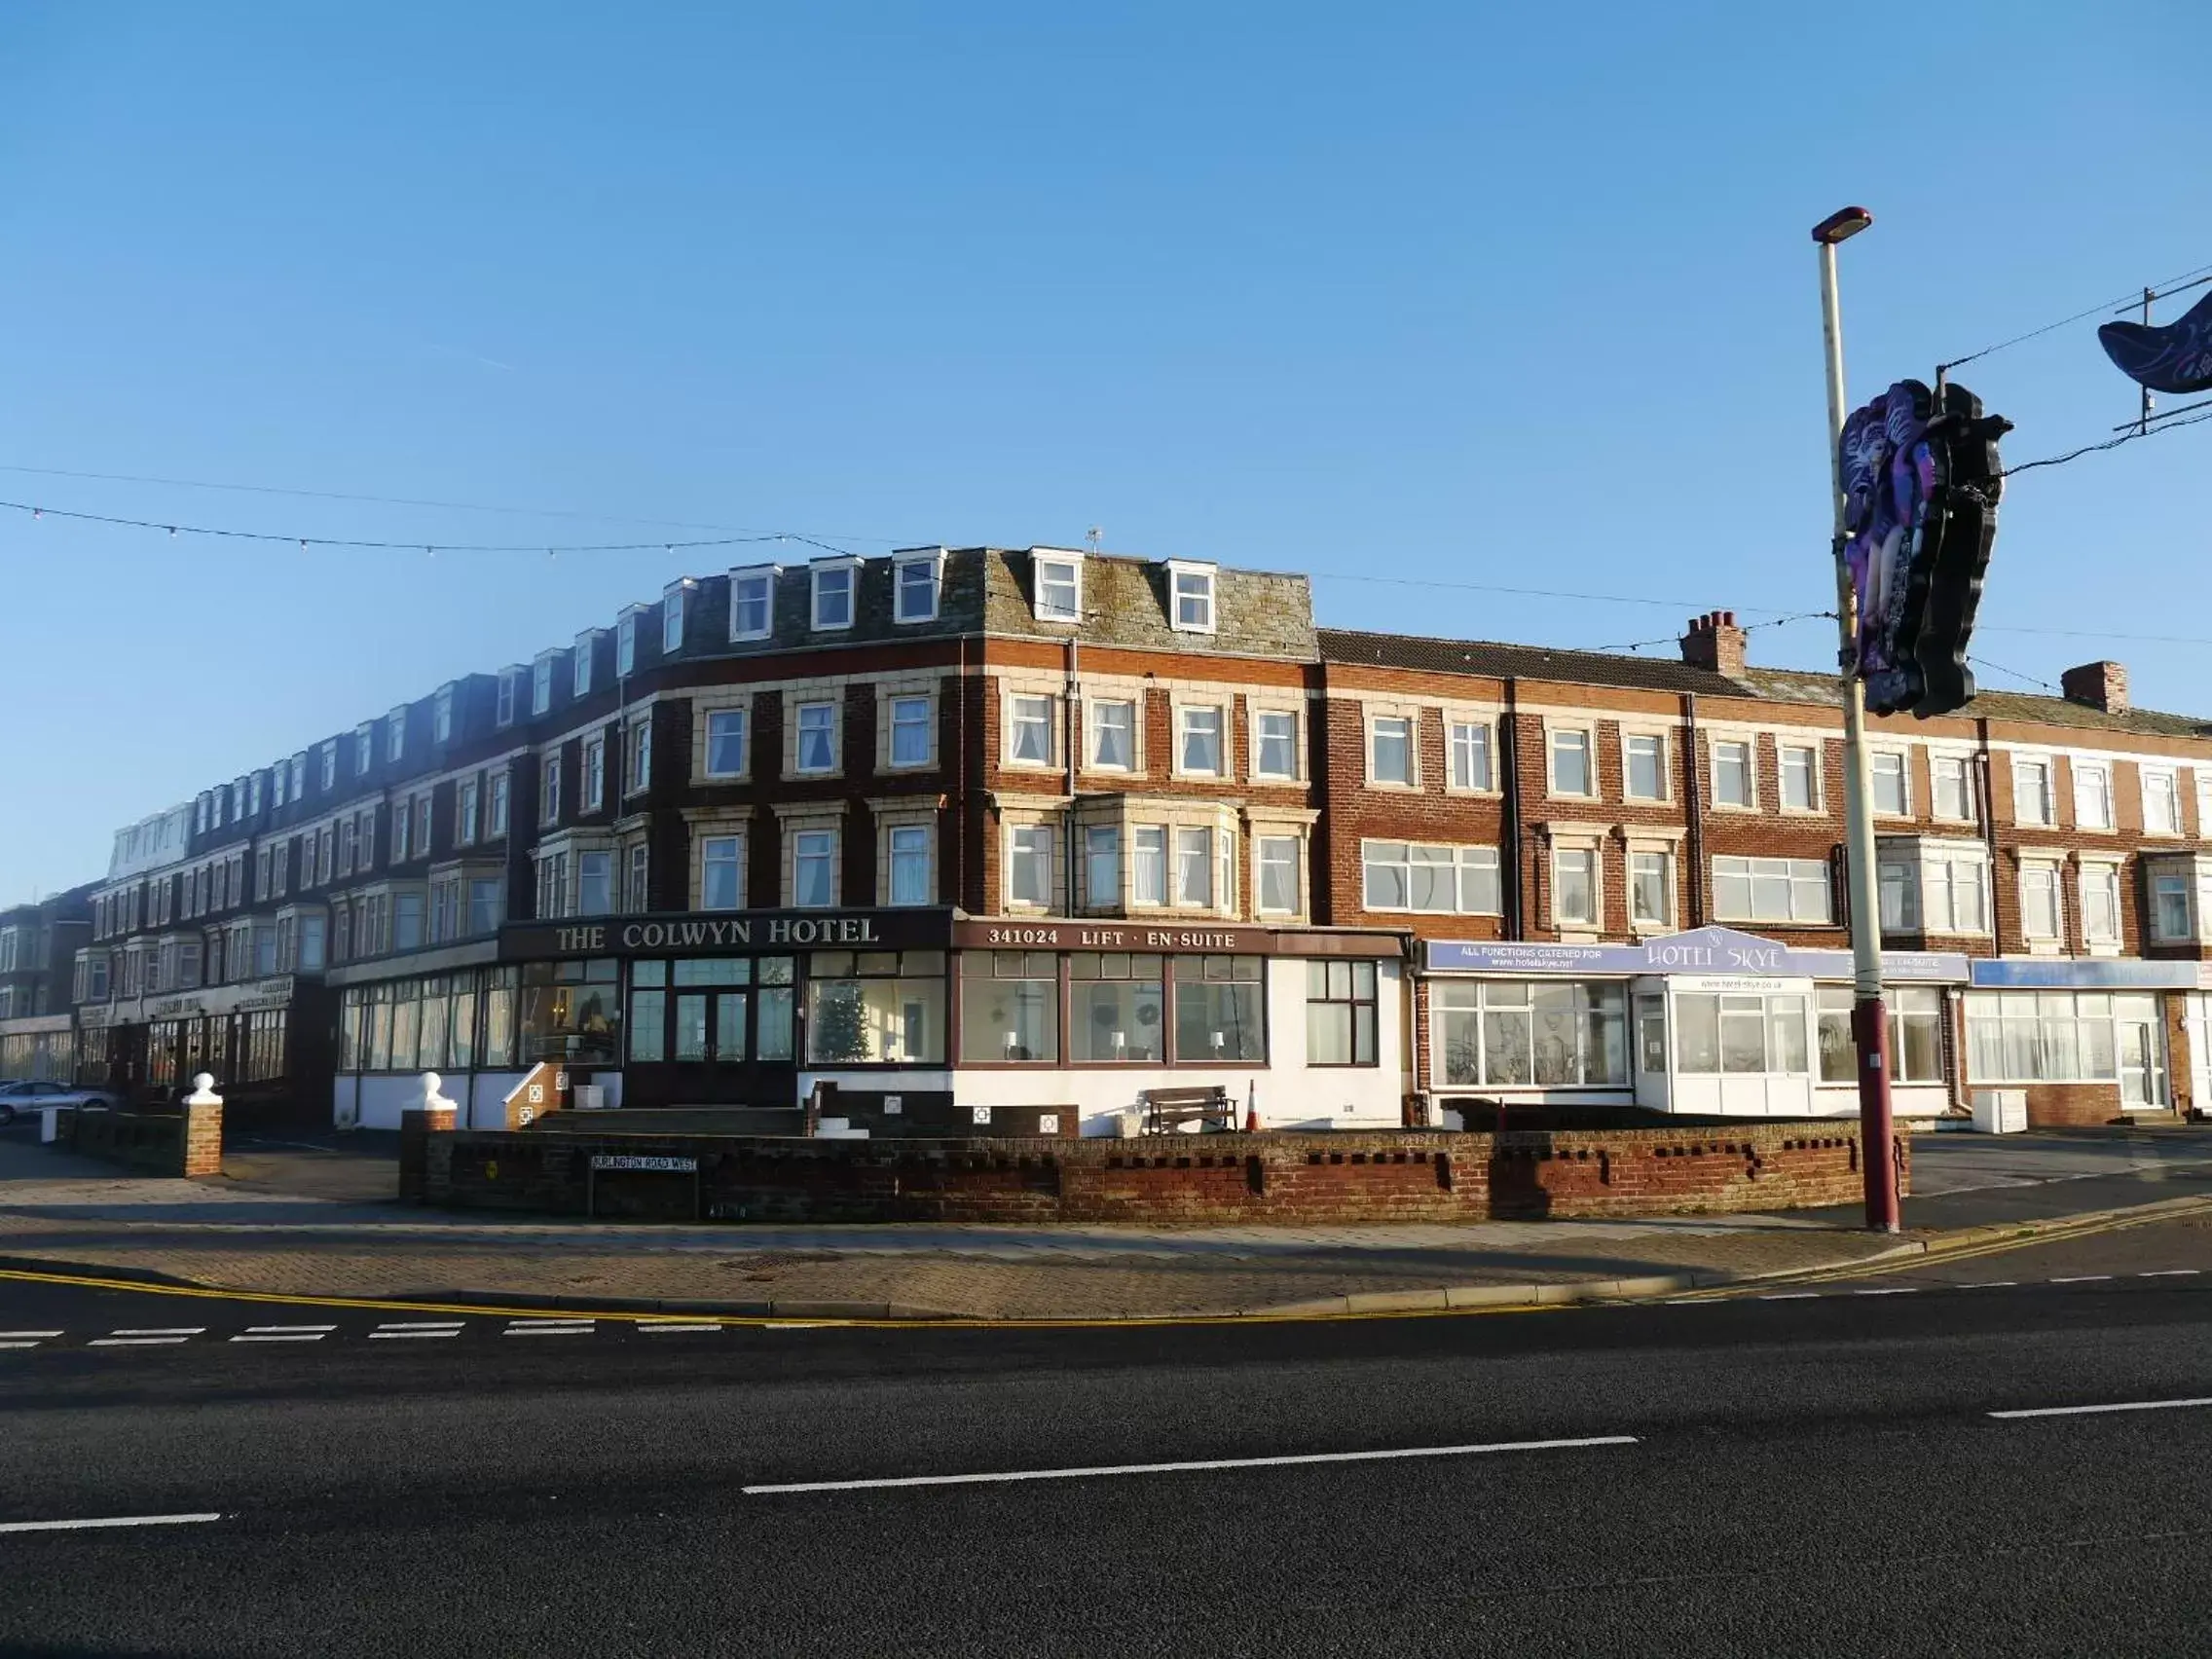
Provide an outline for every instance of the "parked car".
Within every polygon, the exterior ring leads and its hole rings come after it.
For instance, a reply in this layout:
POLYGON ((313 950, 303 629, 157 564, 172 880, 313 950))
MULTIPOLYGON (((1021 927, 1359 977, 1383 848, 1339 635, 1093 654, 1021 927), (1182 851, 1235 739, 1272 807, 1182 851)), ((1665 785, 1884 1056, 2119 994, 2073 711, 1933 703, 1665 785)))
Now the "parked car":
POLYGON ((121 1104, 118 1097, 106 1090, 81 1088, 50 1081, 0 1083, 0 1127, 11 1124, 19 1113, 36 1111, 49 1106, 92 1107, 113 1108, 121 1104))

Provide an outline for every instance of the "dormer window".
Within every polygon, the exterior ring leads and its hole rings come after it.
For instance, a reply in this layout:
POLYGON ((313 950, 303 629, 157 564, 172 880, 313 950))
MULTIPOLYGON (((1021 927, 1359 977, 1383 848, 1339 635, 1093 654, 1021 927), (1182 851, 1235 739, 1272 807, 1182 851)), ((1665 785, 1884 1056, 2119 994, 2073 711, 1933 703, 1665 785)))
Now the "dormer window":
POLYGON ((456 688, 450 684, 437 690, 433 704, 433 741, 441 745, 450 742, 453 734, 456 688))
POLYGON ((773 590, 776 567, 765 566, 734 570, 729 576, 730 606, 729 637, 732 643, 768 639, 772 631, 773 590))
POLYGON ((1041 622, 1079 623, 1082 618, 1082 555, 1067 551, 1032 550, 1034 592, 1034 614, 1041 622))
POLYGON ((556 653, 547 652, 535 659, 533 666, 532 712, 534 716, 543 716, 550 710, 552 698, 554 660, 556 653))
POLYGON ((601 632, 592 628, 581 633, 575 639, 572 655, 572 697, 579 700, 589 695, 592 690, 596 644, 601 632))
POLYGON ((618 619, 616 633, 616 672, 618 679, 625 679, 634 673, 636 668, 637 624, 640 608, 633 607, 622 613, 618 619))
POLYGON ((1178 631, 1212 634, 1216 630, 1215 608, 1216 568, 1210 564, 1171 561, 1168 565, 1171 607, 1171 626, 1178 631))
POLYGON ((355 728, 353 736, 353 750, 354 767, 356 776, 366 775, 370 770, 374 759, 374 721, 363 723, 355 728))
POLYGON ((938 617, 943 554, 942 548, 902 551, 894 555, 895 586, 894 621, 903 624, 932 621, 938 617))
POLYGON ((272 808, 281 807, 287 802, 288 763, 280 760, 270 771, 270 797, 272 808))
POLYGON ((249 815, 258 815, 262 812, 264 803, 264 777, 262 773, 257 772, 249 776, 248 785, 247 808, 249 815))
POLYGON ((323 743, 320 758, 320 788, 326 794, 335 789, 337 771, 338 740, 332 739, 323 743))
POLYGON ((387 721, 387 761, 396 763, 403 758, 405 748, 406 726, 408 710, 404 705, 391 711, 387 721))
POLYGON ((851 628, 854 621, 858 560, 831 560, 817 562, 810 566, 811 589, 811 628, 816 631, 838 631, 851 628))
POLYGON ((515 720, 518 686, 523 670, 510 667, 501 671, 498 679, 496 701, 496 725, 501 728, 511 725, 515 720))
POLYGON ((306 755, 302 753, 293 756, 290 761, 290 775, 289 795, 292 800, 297 801, 303 798, 306 793, 305 780, 306 755))
POLYGON ((684 639, 688 591, 695 585, 687 578, 670 585, 664 592, 662 623, 662 652, 665 657, 681 652, 684 639))

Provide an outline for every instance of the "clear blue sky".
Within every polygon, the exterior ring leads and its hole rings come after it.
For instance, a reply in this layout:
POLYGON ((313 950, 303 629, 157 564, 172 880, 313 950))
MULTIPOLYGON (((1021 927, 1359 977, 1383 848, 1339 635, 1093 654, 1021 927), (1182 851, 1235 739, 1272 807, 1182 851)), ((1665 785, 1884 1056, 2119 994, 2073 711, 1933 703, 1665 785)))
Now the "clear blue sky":
MULTIPOLYGON (((846 545, 1074 542, 1098 524, 1111 550, 1312 571, 1324 622, 1601 646, 1672 636, 1691 607, 1818 608, 1831 600, 1813 220, 1849 201, 1880 221, 1844 252, 1853 396, 2212 257, 2212 15, 2199 5, 1956 4, 1895 18, 1763 5, 1352 6, 90 5, 17 0, 0 14, 0 464, 533 508, 528 517, 0 471, 5 499, 293 534, 502 542, 681 536, 678 522, 808 533, 846 545), (1356 578, 1518 584, 1653 598, 1659 606, 1533 600, 1356 578)), ((0 902, 97 875, 118 827, 470 671, 525 659, 717 556, 365 555, 200 541, 0 514, 12 697, 0 739, 0 902)), ((2009 493, 1979 648, 2039 679, 2102 654, 2129 663, 2141 702, 2212 714, 2205 648, 2110 635, 2212 635, 2205 555, 2212 424, 2020 479, 2009 493)), ((2084 322, 1961 373, 2018 424, 2009 461, 2098 438, 2133 406, 2084 322)), ((1816 622, 1755 633, 1754 661, 1827 662, 1833 637, 1816 622)))

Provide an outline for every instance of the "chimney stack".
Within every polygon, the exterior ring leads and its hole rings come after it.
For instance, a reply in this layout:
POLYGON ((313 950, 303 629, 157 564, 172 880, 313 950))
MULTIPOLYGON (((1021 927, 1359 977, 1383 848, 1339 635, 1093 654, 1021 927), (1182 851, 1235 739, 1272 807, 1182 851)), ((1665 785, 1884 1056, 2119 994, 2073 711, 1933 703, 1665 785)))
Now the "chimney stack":
POLYGON ((2126 713, 2129 707, 2127 672, 2121 663, 2106 660, 2067 669, 2062 673, 2061 686, 2065 699, 2116 715, 2126 713))
POLYGON ((1730 678, 1740 677, 1746 668, 1746 631, 1737 625, 1733 611, 1714 610, 1691 619, 1679 643, 1683 663, 1730 678))

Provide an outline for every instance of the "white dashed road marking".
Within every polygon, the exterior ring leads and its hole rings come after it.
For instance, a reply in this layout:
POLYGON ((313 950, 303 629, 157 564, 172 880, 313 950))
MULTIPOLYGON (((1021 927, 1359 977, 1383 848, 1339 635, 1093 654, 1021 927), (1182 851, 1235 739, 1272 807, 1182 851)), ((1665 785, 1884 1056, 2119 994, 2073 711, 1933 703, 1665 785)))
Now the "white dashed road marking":
POLYGON ((510 1321, 501 1334, 507 1337, 587 1335, 594 1333, 596 1326, 592 1320, 535 1320, 532 1321, 510 1321))
POLYGON ((218 1511, 161 1515, 0 1523, 0 1533, 7 1533, 194 1524, 215 1522, 222 1518, 218 1511))
POLYGON ((2192 1276, 2199 1274, 2201 1270, 2194 1268, 2147 1271, 2139 1272, 2138 1277, 2192 1276))
POLYGON ((982 1473, 754 1485, 741 1489, 748 1495, 782 1494, 959 1485, 1011 1483, 1139 1474, 1175 1473, 1471 1456, 1487 1454, 1638 1445, 1637 1436, 1616 1435, 1579 1438, 1419 1448, 982 1473))
POLYGON ((94 1339, 89 1343, 89 1346, 172 1346, 187 1343, 190 1339, 184 1336, 143 1337, 94 1339))
POLYGON ((394 1340, 451 1338, 460 1336, 463 1324, 459 1320, 442 1322, 387 1322, 369 1333, 369 1340, 394 1340))
POLYGON ((1993 1419, 2011 1419, 2106 1414, 2205 1407, 2212 1406, 2212 1396, 2167 1400, 1997 1411, 1986 1414, 1993 1419))
POLYGON ((670 1333, 690 1333, 718 1331, 726 1328, 717 1323, 689 1323, 641 1322, 635 1328, 642 1334, 670 1333))
POLYGON ((2052 1277, 2048 1282, 2055 1284, 2072 1284, 2089 1282, 2109 1281, 2114 1275, 2101 1273, 2093 1274, 2052 1277))

